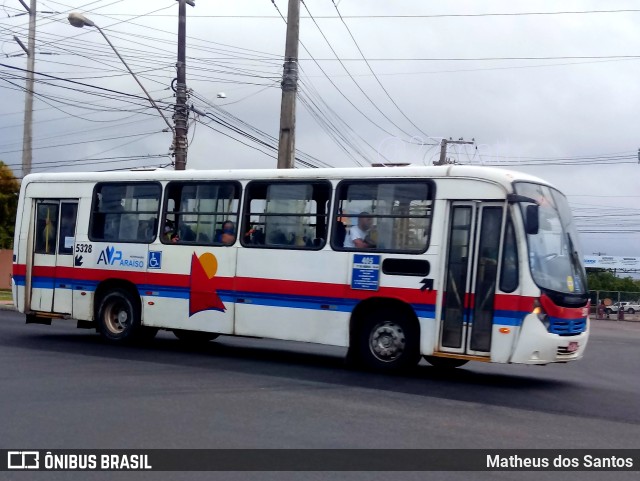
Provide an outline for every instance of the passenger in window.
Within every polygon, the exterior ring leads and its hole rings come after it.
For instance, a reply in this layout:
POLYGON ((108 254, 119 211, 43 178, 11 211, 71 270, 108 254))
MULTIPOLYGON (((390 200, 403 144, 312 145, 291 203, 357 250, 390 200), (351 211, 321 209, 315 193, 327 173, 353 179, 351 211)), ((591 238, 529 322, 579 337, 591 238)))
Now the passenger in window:
POLYGON ((190 226, 182 222, 179 222, 179 227, 178 231, 180 235, 180 236, 183 240, 188 242, 192 242, 196 241, 196 234, 190 226))
POLYGON ((265 238, 264 231, 260 228, 253 226, 244 234, 244 242, 248 244, 259 245, 265 245, 265 238))
POLYGON ((47 216, 45 220, 45 225, 42 232, 42 244, 39 250, 43 251, 47 254, 51 253, 55 251, 56 242, 56 232, 57 228, 55 220, 51 219, 47 209, 47 216))
POLYGON ((372 218, 368 212, 361 212, 356 226, 352 226, 345 238, 344 245, 345 248, 355 248, 362 249, 375 248, 376 246, 375 242, 371 238, 373 222, 372 218))
POLYGON ((180 241, 180 237, 178 233, 174 233, 171 235, 170 242, 173 243, 177 243, 180 241))
POLYGON ((172 227, 168 224, 164 226, 163 239, 165 241, 170 243, 172 231, 172 227))
POLYGON ((154 236, 156 223, 154 219, 144 221, 140 221, 138 229, 138 233, 137 240, 140 242, 151 242, 154 236))
POLYGON ((254 238, 253 239, 256 229, 256 228, 252 226, 250 226, 248 231, 244 234, 244 238, 243 242, 248 244, 255 243, 254 238))
POLYGON ((221 232, 217 235, 215 241, 223 244, 230 245, 234 243, 236 238, 235 231, 235 226, 233 222, 228 220, 223 223, 221 232))

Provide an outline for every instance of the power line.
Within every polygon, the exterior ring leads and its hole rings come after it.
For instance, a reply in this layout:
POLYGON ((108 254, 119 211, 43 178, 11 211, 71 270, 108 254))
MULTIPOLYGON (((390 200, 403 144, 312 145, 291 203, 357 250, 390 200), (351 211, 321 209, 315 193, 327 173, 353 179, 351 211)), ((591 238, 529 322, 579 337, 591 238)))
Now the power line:
MULTIPOLYGON (((310 98, 307 107, 318 114, 312 116, 321 127, 326 125, 327 133, 338 146, 344 146, 352 151, 358 156, 362 158, 366 164, 371 164, 370 159, 358 145, 359 140, 374 153, 377 150, 347 122, 341 118, 335 110, 331 108, 322 95, 308 78, 305 74, 301 80, 300 99, 306 104, 305 97, 310 98)), ((362 165, 360 162, 354 159, 355 164, 362 165)), ((304 69, 301 70, 304 75, 304 69)))
POLYGON ((371 66, 367 60, 363 52, 350 29, 344 19, 339 10, 335 0, 331 0, 343 24, 347 30, 350 36, 359 52, 378 84, 382 89, 387 97, 407 121, 423 135, 426 137, 430 136, 421 129, 408 117, 391 96, 380 80, 371 66))
MULTIPOLYGON (((87 141, 67 142, 62 144, 42 146, 40 147, 34 147, 33 150, 49 149, 54 148, 61 147, 65 147, 73 145, 80 145, 90 143, 100 142, 110 140, 121 139, 125 138, 138 137, 152 134, 161 133, 161 131, 152 131, 148 132, 140 133, 135 134, 123 135, 98 139, 86 140, 87 141)), ((21 152, 22 148, 17 150, 0 151, 0 154, 4 154, 11 153, 21 152)))
MULTIPOLYGON (((334 142, 340 149, 358 165, 362 165, 347 148, 343 143, 347 144, 348 142, 338 129, 323 117, 317 105, 313 104, 313 100, 307 100, 304 96, 300 96, 300 102, 308 111, 312 117, 320 127, 334 142)), ((350 147, 355 151, 359 153, 366 161, 366 157, 358 151, 355 147, 350 147)))
MULTIPOLYGON (((192 96, 217 111, 218 115, 212 113, 196 112, 223 126, 255 142, 272 150, 277 151, 277 139, 247 122, 240 119, 219 106, 212 103, 194 92, 192 96), (245 128, 255 133, 253 134, 248 133, 245 128)), ((298 149, 297 149, 299 156, 296 160, 310 167, 316 167, 320 165, 326 167, 331 167, 331 165, 324 162, 298 149)))
MULTIPOLYGON (((131 23, 135 19, 139 18, 144 17, 151 14, 174 7, 174 3, 171 3, 170 5, 153 10, 149 12, 134 16, 126 20, 119 21, 115 23, 101 28, 104 30, 108 30, 109 28, 119 24, 126 23, 131 23)), ((87 32, 83 32, 70 37, 63 37, 64 39, 69 38, 75 38, 86 35, 90 32, 88 30, 87 32)), ((52 42, 45 43, 41 46, 47 46, 51 45, 60 41, 60 40, 52 42)), ((57 2, 53 2, 71 8, 78 8, 71 6, 67 5, 57 2)))
MULTIPOLYGON (((211 39, 204 39, 187 35, 191 49, 213 52, 224 52, 219 48, 214 48, 210 45, 216 45, 237 51, 263 55, 267 59, 282 59, 282 55, 251 49, 242 48, 230 45, 212 41, 211 39)), ((134 26, 174 36, 176 32, 160 29, 132 21, 134 19, 142 17, 144 18, 154 16, 152 13, 141 14, 124 21, 111 18, 117 22, 104 26, 102 30, 108 30, 112 33, 111 27, 124 23, 134 26)), ((73 39, 86 34, 86 32, 73 36, 74 37, 60 36, 59 41, 73 39)), ((173 45, 175 41, 165 39, 153 38, 157 41, 173 45)), ((77 9, 83 7, 74 7, 58 2, 52 2, 70 8, 77 9)), ((109 14, 97 14, 105 18, 110 18, 109 14)), ((129 34, 137 37, 141 36, 138 29, 135 34, 129 34)), ((193 15, 189 18, 197 18, 197 15, 193 15)), ((173 5, 164 8, 172 8, 173 5)), ((176 15, 165 15, 173 17, 176 15)))
MULTIPOLYGON (((114 93, 121 95, 138 99, 146 100, 146 97, 119 91, 86 83, 51 75, 37 71, 33 71, 34 74, 61 81, 92 88, 103 91, 114 93)), ((0 66, 14 70, 17 70, 23 72, 28 72, 28 70, 21 68, 2 63, 0 63, 0 66)))
MULTIPOLYGON (((450 61, 479 61, 528 60, 570 60, 593 59, 640 59, 640 55, 567 55, 563 56, 520 56, 498 57, 386 57, 368 58, 367 62, 395 62, 450 61)), ((346 58, 316 58, 312 60, 319 61, 330 62, 334 61, 343 62, 360 62, 365 61, 361 58, 346 58)), ((302 60, 311 60, 309 59, 299 59, 302 60)))
MULTIPOLYGON (((359 113, 367 120, 373 125, 389 136, 393 136, 393 134, 377 123, 368 116, 353 103, 349 97, 345 95, 342 91, 313 57, 302 41, 300 41, 300 45, 307 53, 315 63, 320 70, 330 83, 343 98, 359 113)), ((271 0, 272 3, 280 15, 280 16, 286 25, 286 20, 280 11, 274 0, 271 0)))
MULTIPOLYGON (((105 157, 89 159, 85 158, 67 159, 58 159, 54 161, 46 161, 34 163, 34 168, 48 168, 53 166, 66 164, 69 165, 82 164, 88 160, 95 161, 97 162, 95 163, 126 161, 145 159, 168 157, 168 154, 148 154, 146 155, 116 156, 110 157, 105 157)), ((21 163, 5 163, 6 166, 11 168, 16 167, 20 167, 21 163)))
MULTIPOLYGON (((401 132, 409 137, 413 136, 407 132, 382 111, 380 107, 371 98, 364 90, 351 74, 351 73, 340 59, 340 58, 323 31, 315 20, 311 14, 309 9, 303 0, 300 1, 307 11, 321 35, 340 64, 358 89, 375 109, 388 121, 401 132)), ((362 59, 366 62, 366 59, 362 59)), ((392 135, 388 132, 389 135, 392 135)))
MULTIPOLYGON (((516 16, 538 16, 561 15, 584 14, 634 13, 639 13, 640 9, 614 9, 612 10, 592 10, 570 11, 532 12, 495 12, 472 14, 407 14, 403 15, 399 14, 393 15, 343 15, 343 18, 350 19, 411 19, 434 18, 452 18, 461 17, 465 18, 503 16, 509 17, 516 16)), ((280 17, 273 15, 212 15, 198 14, 193 18, 220 19, 236 18, 239 19, 277 19, 280 17)), ((321 15, 314 18, 319 19, 339 19, 339 17, 334 15, 321 15)), ((107 13, 111 16, 124 16, 130 14, 120 13, 107 13)), ((148 16, 165 17, 170 15, 158 14, 148 16)), ((300 19, 309 19, 312 17, 301 16, 300 19)))

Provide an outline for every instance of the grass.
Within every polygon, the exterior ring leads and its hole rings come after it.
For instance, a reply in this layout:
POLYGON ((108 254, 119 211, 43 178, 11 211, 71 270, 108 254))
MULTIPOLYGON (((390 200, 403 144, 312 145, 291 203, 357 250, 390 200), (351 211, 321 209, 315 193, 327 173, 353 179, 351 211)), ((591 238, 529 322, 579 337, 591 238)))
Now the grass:
POLYGON ((0 289, 0 301, 11 301, 12 299, 12 295, 11 290, 0 289))

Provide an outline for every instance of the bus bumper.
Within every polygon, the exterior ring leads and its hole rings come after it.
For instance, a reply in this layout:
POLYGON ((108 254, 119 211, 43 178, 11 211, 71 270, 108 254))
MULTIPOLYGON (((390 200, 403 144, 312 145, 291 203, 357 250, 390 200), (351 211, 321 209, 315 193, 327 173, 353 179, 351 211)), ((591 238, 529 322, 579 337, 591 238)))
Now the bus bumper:
POLYGON ((557 362, 567 362, 582 359, 588 340, 590 327, 588 318, 585 332, 569 336, 562 336, 548 332, 546 328, 536 315, 530 314, 524 319, 516 345, 510 360, 511 363, 532 364, 545 364, 557 362))

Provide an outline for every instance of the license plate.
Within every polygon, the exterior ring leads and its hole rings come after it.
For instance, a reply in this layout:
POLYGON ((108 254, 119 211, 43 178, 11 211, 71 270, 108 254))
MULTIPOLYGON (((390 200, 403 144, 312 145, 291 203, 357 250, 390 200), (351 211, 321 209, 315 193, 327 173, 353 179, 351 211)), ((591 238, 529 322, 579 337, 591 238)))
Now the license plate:
POLYGON ((573 352, 577 351, 579 346, 578 342, 570 342, 567 347, 567 351, 569 352, 573 352))

